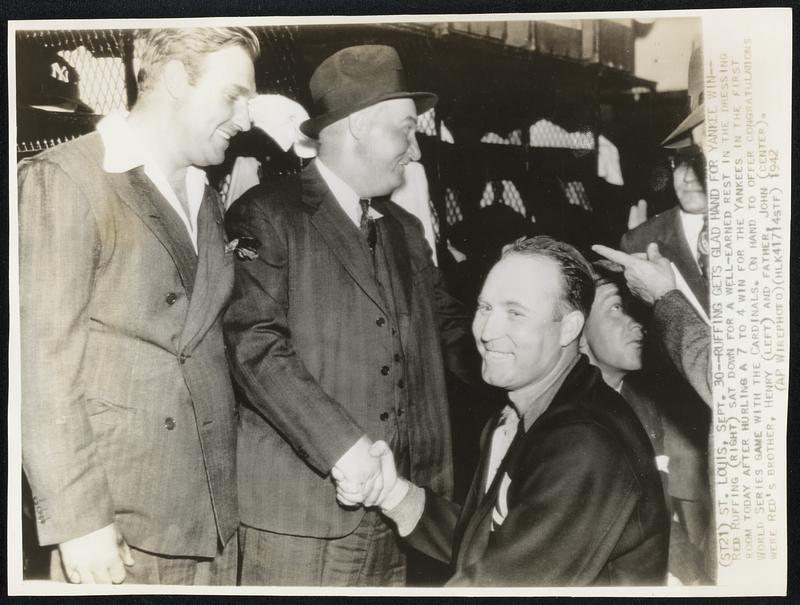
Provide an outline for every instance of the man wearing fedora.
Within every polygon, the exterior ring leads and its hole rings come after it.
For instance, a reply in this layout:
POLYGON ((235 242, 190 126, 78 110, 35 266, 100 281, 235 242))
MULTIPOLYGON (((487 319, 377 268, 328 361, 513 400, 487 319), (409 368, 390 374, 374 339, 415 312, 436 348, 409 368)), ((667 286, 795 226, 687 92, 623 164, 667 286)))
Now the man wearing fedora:
POLYGON ((319 157, 301 173, 274 180, 249 190, 227 213, 228 234, 244 251, 237 262, 234 298, 226 316, 228 351, 242 406, 238 453, 243 585, 404 585, 405 561, 391 528, 371 505, 384 495, 379 460, 368 452, 374 440, 390 442, 401 469, 421 484, 448 495, 452 489, 450 429, 445 384, 443 351, 456 375, 466 378, 468 373, 456 365, 470 355, 468 314, 444 292, 419 221, 387 198, 401 184, 405 165, 421 156, 415 137, 417 115, 435 105, 435 94, 409 91, 396 50, 382 45, 347 47, 324 60, 311 77, 312 117, 301 124, 301 132, 319 141, 319 157), (337 501, 333 472, 362 487, 358 497, 337 501))

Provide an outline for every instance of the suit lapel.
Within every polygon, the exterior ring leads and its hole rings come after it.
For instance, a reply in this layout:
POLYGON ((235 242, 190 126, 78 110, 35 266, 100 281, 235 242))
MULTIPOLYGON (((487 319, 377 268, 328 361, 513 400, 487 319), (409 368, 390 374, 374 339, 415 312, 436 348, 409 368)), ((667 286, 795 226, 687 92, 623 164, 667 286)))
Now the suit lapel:
POLYGON ((709 309, 709 297, 708 288, 697 264, 692 246, 686 239, 680 217, 680 209, 676 207, 671 210, 672 216, 672 226, 664 232, 661 254, 671 260, 676 266, 701 305, 708 315, 709 309))
POLYGON ((182 283, 188 295, 192 295, 197 264, 197 258, 192 242, 183 222, 158 190, 144 173, 143 168, 139 167, 131 171, 120 173, 108 174, 108 178, 113 184, 118 196, 140 219, 151 231, 171 256, 176 266, 182 283))
POLYGON ((311 216, 311 222, 358 286, 386 313, 387 309, 376 283, 372 262, 366 247, 361 245, 359 231, 341 208, 314 165, 312 165, 302 173, 302 198, 305 203, 316 209, 311 216))
POLYGON ((194 290, 190 303, 181 339, 181 350, 191 351, 202 338, 219 315, 233 286, 233 260, 232 253, 226 252, 224 238, 222 234, 222 213, 210 188, 206 186, 203 200, 198 215, 198 259, 194 290))
POLYGON ((500 480, 515 449, 520 439, 520 433, 515 437, 502 463, 498 469, 489 491, 485 489, 493 433, 497 425, 499 417, 499 413, 492 417, 485 427, 481 437, 480 458, 480 466, 475 475, 462 511, 461 519, 465 522, 460 540, 456 532, 457 551, 455 555, 457 560, 457 567, 469 564, 470 553, 482 553, 488 540, 491 528, 489 515, 494 505, 500 480))
MULTIPOLYGON (((412 272, 409 247, 402 225, 394 214, 393 207, 388 202, 388 198, 373 201, 373 206, 385 217, 377 221, 381 240, 381 246, 389 267, 397 314, 408 313, 412 293, 412 272)), ((408 342, 404 335, 403 341, 408 342)))

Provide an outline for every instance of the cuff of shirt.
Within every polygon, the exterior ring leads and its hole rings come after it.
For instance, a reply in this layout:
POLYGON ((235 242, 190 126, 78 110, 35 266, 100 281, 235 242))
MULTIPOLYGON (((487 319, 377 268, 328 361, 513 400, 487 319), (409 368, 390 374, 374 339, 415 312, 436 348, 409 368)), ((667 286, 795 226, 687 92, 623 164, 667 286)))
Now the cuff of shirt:
POLYGON ((425 504, 425 490, 408 481, 408 491, 402 500, 390 510, 384 510, 383 513, 396 524, 400 536, 404 537, 410 534, 414 530, 420 519, 423 513, 425 504))

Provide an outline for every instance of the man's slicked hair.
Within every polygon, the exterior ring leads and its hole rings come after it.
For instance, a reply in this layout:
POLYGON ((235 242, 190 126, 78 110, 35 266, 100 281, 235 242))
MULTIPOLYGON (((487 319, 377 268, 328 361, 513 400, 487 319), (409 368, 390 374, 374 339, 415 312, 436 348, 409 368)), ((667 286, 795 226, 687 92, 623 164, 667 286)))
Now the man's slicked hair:
POLYGON ((561 291, 555 307, 558 316, 553 319, 559 320, 569 312, 576 310, 582 313, 586 319, 589 315, 595 292, 595 288, 592 267, 580 252, 571 245, 548 236, 537 236, 533 237, 522 237, 503 247, 502 258, 510 256, 526 256, 547 258, 555 262, 560 269, 561 281, 561 291))
POLYGON ((249 27, 202 27, 200 28, 177 28, 145 30, 138 33, 141 41, 140 58, 141 62, 137 78, 137 82, 140 94, 150 89, 163 68, 169 61, 178 60, 183 63, 188 74, 190 83, 194 84, 198 78, 206 55, 232 46, 240 46, 253 61, 259 56, 260 44, 257 37, 249 27))

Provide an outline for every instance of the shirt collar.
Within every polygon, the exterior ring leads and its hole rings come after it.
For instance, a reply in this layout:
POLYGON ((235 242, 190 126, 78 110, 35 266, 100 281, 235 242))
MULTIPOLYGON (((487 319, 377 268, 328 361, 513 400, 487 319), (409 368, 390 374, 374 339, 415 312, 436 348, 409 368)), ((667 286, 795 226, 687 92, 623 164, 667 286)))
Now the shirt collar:
MULTIPOLYGON (((110 114, 101 120, 96 127, 102 139, 105 150, 103 161, 103 169, 109 173, 123 173, 144 165, 150 171, 155 170, 155 165, 140 137, 131 127, 127 120, 128 112, 116 112, 110 114)), ((187 171, 187 183, 196 181, 204 185, 208 183, 207 176, 204 171, 194 166, 188 166, 187 171)))
POLYGON ((680 210, 680 218, 684 236, 694 257, 697 258, 697 244, 699 236, 703 226, 704 217, 704 213, 696 214, 690 213, 680 210))
POLYGON ((561 387, 567 376, 578 362, 580 355, 564 351, 553 369, 541 380, 537 383, 529 386, 520 401, 512 403, 523 422, 524 431, 528 431, 533 424, 546 410, 561 387))
MULTIPOLYGON (((342 208, 351 220, 357 225, 360 223, 361 209, 359 202, 360 197, 352 188, 329 168, 317 157, 315 160, 316 165, 323 179, 326 183, 342 208)), ((383 215, 370 205, 369 215, 374 219, 380 219, 383 215)))

